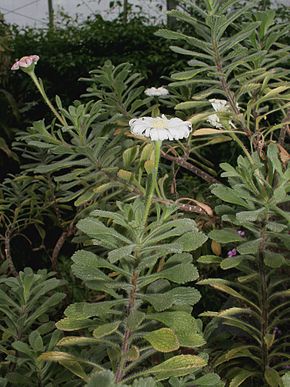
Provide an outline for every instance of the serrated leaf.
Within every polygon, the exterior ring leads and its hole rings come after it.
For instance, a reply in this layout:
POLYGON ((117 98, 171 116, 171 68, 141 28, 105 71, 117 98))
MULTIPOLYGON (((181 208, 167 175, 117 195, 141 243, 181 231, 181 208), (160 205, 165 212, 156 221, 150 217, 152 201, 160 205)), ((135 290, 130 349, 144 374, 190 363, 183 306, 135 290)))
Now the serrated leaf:
POLYGON ((220 184, 214 184, 211 189, 212 193, 223 201, 226 202, 234 204, 247 208, 249 207, 248 203, 239 197, 237 193, 231 188, 224 186, 220 184))
POLYGON ((200 247, 205 243, 208 238, 206 235, 201 232, 193 231, 195 232, 188 232, 183 235, 180 237, 175 241, 177 244, 181 244, 183 248, 183 251, 190 252, 190 251, 194 251, 200 247))
POLYGON ((157 351, 166 353, 167 352, 171 352, 178 349, 180 345, 177 337, 173 331, 171 329, 167 328, 162 328, 155 331, 153 331, 143 336, 145 340, 147 340, 152 346, 157 351))
POLYGON ((171 312, 167 312, 151 314, 148 314, 146 318, 149 320, 156 320, 171 328, 177 336, 181 346, 194 348, 195 347, 199 347, 205 344, 205 341, 202 336, 199 332, 198 327, 196 321, 189 313, 181 311, 173 311, 171 312))
POLYGON ((60 330, 67 331, 73 331, 90 327, 95 327, 96 323, 96 322, 93 321, 88 319, 76 319, 69 317, 70 318, 65 318, 60 320, 56 323, 56 327, 60 330))
POLYGON ((208 234, 209 238, 210 238, 220 243, 229 243, 242 241, 244 240, 235 230, 231 229, 223 228, 225 229, 217 230, 213 230, 208 234))
POLYGON ((114 322, 101 325, 94 329, 93 334, 94 337, 98 339, 106 336, 109 335, 117 330, 121 322, 122 321, 118 321, 114 322))
POLYGON ((147 374, 154 374, 157 380, 163 380, 168 378, 172 376, 184 376, 191 373, 193 370, 201 368, 207 365, 206 360, 199 356, 191 355, 178 355, 167 360, 160 364, 149 369, 144 372, 147 374))
POLYGON ((205 264, 220 264, 220 263, 222 259, 221 257, 213 255, 205 255, 200 257, 196 260, 200 263, 205 264))
POLYGON ((255 255, 258 251, 258 250, 260 243, 260 239, 256 239, 258 240, 254 240, 243 243, 238 246, 237 249, 240 254, 249 255, 255 255))
POLYGON ((57 346, 69 346, 89 344, 94 344, 98 343, 98 339, 97 341, 96 339, 91 337, 73 336, 67 336, 69 337, 64 337, 60 340, 57 342, 57 346))

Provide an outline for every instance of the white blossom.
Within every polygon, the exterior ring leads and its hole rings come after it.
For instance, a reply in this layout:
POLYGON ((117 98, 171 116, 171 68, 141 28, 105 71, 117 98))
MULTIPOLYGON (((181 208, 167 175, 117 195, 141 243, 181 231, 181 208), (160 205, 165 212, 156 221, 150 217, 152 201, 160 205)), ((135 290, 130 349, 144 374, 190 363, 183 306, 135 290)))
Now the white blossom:
POLYGON ((183 121, 177 117, 169 119, 164 115, 155 118, 149 117, 135 118, 130 120, 129 124, 131 132, 136 135, 142 135, 149 138, 153 141, 174 140, 179 140, 185 138, 187 138, 192 130, 192 124, 188 121, 183 121))
POLYGON ((169 92, 166 88, 162 87, 157 88, 153 87, 149 88, 147 88, 144 93, 148 96, 164 96, 169 94, 169 92))
MULTIPOLYGON (((230 111, 230 107, 228 103, 228 101, 220 99, 210 99, 209 101, 216 112, 226 112, 230 111)), ((208 116, 207 120, 210 124, 216 128, 222 128, 223 126, 220 121, 219 117, 217 114, 213 114, 209 116, 208 116)))

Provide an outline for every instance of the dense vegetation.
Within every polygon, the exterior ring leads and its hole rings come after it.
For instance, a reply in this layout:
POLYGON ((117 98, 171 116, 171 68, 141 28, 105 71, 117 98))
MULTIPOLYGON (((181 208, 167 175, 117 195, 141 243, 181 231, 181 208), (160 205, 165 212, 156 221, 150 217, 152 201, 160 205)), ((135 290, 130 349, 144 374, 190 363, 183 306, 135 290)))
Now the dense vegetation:
POLYGON ((239 1, 205 0, 169 13, 176 21, 174 29, 145 26, 135 20, 125 26, 117 22, 105 22, 100 19, 50 32, 28 30, 12 34, 3 24, 1 73, 2 77, 2 151, 11 162, 10 173, 0 183, 1 237, 0 317, 1 385, 135 387, 250 386, 286 387, 290 385, 290 338, 287 329, 290 320, 289 253, 289 204, 290 176, 288 147, 289 127, 289 71, 287 67, 287 25, 269 9, 252 12, 258 2, 250 1, 241 6, 239 1), (20 60, 11 75, 7 69, 11 57, 24 54, 37 54, 26 68, 20 60), (145 88, 167 84, 160 95, 145 88))

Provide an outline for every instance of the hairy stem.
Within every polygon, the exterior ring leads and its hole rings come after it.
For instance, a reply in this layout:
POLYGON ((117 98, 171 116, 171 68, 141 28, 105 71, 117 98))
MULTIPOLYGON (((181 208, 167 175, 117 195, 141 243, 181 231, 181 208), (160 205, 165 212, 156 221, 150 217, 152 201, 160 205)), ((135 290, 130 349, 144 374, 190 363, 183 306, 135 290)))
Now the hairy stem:
POLYGON ((11 253, 10 243, 11 237, 10 233, 6 233, 5 236, 4 242, 5 250, 5 257, 8 263, 8 266, 10 271, 13 276, 17 277, 18 275, 18 273, 14 265, 13 259, 11 253))
POLYGON ((158 170, 160 158, 160 153, 162 141, 155 141, 154 144, 155 148, 154 159, 154 167, 152 172, 150 176, 150 180, 148 183, 146 195, 145 205, 144 220, 144 225, 146 225, 150 211, 151 206, 152 204, 153 198, 157 183, 158 174, 158 170))
POLYGON ((264 257, 264 252, 266 239, 265 230, 265 225, 262 229, 260 236, 261 236, 261 239, 258 252, 258 262, 260 293, 260 298, 261 320, 260 324, 261 340, 262 367, 263 375, 268 365, 269 360, 268 357, 268 349, 264 338, 268 331, 268 315, 269 311, 268 298, 267 282, 265 270, 264 257))
MULTIPOLYGON (((218 48, 218 45, 215 39, 212 39, 212 46, 214 53, 214 59, 217 71, 218 71, 221 84, 221 86, 226 96, 232 110, 235 114, 240 120, 240 111, 237 105, 237 102, 234 93, 231 91, 226 79, 224 71, 222 66, 222 62, 218 48)), ((245 122, 242 122, 242 129, 246 134, 249 138, 250 137, 252 133, 251 133, 250 129, 246 127, 245 122)))
POLYGON ((50 101, 43 87, 34 72, 30 72, 29 74, 37 88, 43 98, 43 99, 50 109, 55 116, 60 122, 63 126, 67 126, 67 124, 64 118, 59 114, 50 101))
POLYGON ((59 254, 67 238, 68 238, 73 235, 74 235, 75 231, 74 221, 72 221, 69 225, 67 229, 63 231, 61 235, 57 241, 54 247, 51 258, 51 263, 52 269, 53 271, 57 271, 57 263, 59 254))
POLYGON ((216 183, 220 183, 219 181, 212 176, 203 171, 202 170, 186 161, 187 160, 183 157, 177 156, 179 157, 172 156, 162 151, 161 152, 162 157, 168 160, 173 161, 180 166, 190 171, 196 175, 197 176, 201 178, 205 181, 212 184, 216 183))
MULTIPOLYGON (((131 329, 129 328, 127 322, 124 334, 122 347, 121 350, 121 356, 120 363, 117 369, 115 376, 115 382, 118 383, 122 381, 124 375, 124 371, 127 361, 127 356, 129 349, 129 340, 132 333, 131 329)), ((136 300, 136 298, 138 274, 137 270, 132 273, 131 280, 131 289, 129 297, 127 318, 134 309, 136 300)))

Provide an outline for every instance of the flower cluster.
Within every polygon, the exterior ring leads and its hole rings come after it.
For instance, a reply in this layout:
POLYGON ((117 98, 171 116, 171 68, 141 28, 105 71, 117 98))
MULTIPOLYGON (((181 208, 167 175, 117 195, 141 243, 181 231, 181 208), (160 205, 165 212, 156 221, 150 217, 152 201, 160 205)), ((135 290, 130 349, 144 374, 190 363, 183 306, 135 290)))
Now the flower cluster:
POLYGON ((174 140, 179 140, 185 138, 187 138, 192 130, 192 126, 191 122, 187 121, 183 121, 177 117, 169 119, 163 114, 161 117, 154 118, 150 117, 135 118, 130 120, 129 124, 131 132, 136 135, 142 135, 149 138, 153 141, 174 140))
POLYGON ((237 255, 237 249, 235 248, 233 249, 228 251, 227 254, 228 257, 233 257, 237 255))
POLYGON ((148 88, 145 90, 145 94, 148 96, 164 96, 169 94, 169 92, 166 88, 162 87, 157 88, 155 87, 150 87, 152 88, 148 88))
POLYGON ((28 56, 25 56, 15 62, 11 68, 11 70, 25 69, 29 69, 30 67, 36 65, 39 60, 40 59, 38 55, 32 55, 28 56))

